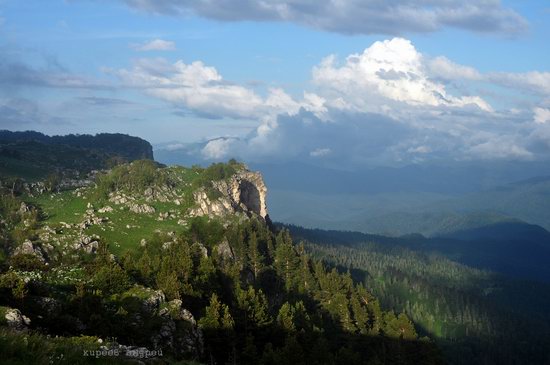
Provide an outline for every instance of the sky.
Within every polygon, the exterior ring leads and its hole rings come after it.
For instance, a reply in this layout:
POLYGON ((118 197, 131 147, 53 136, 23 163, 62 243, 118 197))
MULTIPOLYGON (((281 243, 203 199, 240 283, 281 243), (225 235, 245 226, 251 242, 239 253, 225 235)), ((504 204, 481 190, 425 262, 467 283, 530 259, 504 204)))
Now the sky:
POLYGON ((391 2, 376 0, 218 0, 0 0, 0 129, 35 130, 50 134, 118 132, 139 136, 162 148, 173 150, 184 149, 187 143, 201 142, 199 156, 206 160, 222 160, 235 157, 250 161, 303 161, 317 164, 363 166, 420 163, 432 161, 529 161, 550 159, 550 2, 543 0, 396 0, 391 2))

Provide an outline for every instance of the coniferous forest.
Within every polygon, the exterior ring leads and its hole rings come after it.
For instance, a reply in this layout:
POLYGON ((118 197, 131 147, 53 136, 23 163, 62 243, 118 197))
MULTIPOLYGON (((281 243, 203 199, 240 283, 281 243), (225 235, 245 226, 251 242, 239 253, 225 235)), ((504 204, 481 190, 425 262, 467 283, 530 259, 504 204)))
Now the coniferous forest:
POLYGON ((396 239, 390 244, 379 237, 333 231, 311 230, 288 225, 295 238, 302 239, 308 253, 340 271, 349 273, 356 282, 362 283, 376 295, 384 307, 404 312, 414 321, 420 334, 427 333, 433 338, 445 354, 448 362, 454 364, 516 364, 521 363, 540 364, 549 363, 548 346, 550 339, 550 317, 547 312, 550 305, 550 286, 546 283, 516 279, 492 272, 462 265, 434 252, 411 249, 407 239, 396 239))

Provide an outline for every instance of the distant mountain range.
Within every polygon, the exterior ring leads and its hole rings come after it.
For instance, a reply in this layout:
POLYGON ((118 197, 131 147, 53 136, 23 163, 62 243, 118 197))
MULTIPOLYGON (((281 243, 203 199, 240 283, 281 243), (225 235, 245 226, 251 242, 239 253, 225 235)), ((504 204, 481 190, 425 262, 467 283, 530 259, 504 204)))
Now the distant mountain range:
POLYGON ((520 220, 550 229, 550 176, 533 176, 518 182, 508 181, 517 176, 523 177, 532 174, 547 172, 547 167, 536 168, 539 164, 529 165, 517 169, 515 174, 504 174, 494 181, 487 177, 500 175, 487 170, 476 179, 473 172, 464 172, 463 189, 446 184, 446 180, 453 180, 454 173, 445 174, 436 170, 433 175, 427 167, 423 173, 435 182, 439 181, 442 187, 436 189, 420 179, 422 168, 418 168, 413 177, 408 176, 407 172, 415 171, 407 168, 394 170, 379 170, 380 174, 389 180, 385 187, 381 177, 371 179, 365 176, 359 181, 355 181, 346 173, 329 172, 325 170, 317 175, 311 170, 288 169, 288 176, 294 177, 285 181, 269 167, 256 166, 264 175, 270 189, 271 215, 277 220, 309 227, 351 230, 396 236, 414 233, 420 233, 427 236, 435 236, 451 232, 503 221, 520 220), (391 180, 384 171, 396 174, 391 180), (371 186, 361 190, 360 183, 371 186), (300 178, 307 175, 305 182, 300 178), (312 188, 307 190, 308 182, 312 188), (319 184, 314 183, 317 177, 319 184))

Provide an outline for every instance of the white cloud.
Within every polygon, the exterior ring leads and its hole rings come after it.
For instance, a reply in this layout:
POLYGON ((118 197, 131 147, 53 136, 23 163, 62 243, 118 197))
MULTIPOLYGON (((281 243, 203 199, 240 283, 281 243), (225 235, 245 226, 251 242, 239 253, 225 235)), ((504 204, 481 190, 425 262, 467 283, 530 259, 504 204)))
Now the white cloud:
POLYGON ((174 144, 169 144, 163 147, 162 149, 169 151, 176 151, 184 148, 187 145, 180 143, 172 143, 174 144))
POLYGON ((410 32, 432 32, 447 27, 461 28, 477 32, 496 33, 509 35, 524 32, 527 28, 527 21, 511 9, 503 6, 499 0, 455 0, 435 1, 413 0, 373 1, 349 0, 273 0, 253 1, 245 0, 223 1, 199 0, 122 0, 129 5, 140 10, 159 14, 188 16, 193 13, 200 16, 225 21, 280 21, 296 23, 317 29, 348 34, 388 34, 395 35, 410 32))
POLYGON ((125 86, 145 89, 148 94, 169 102, 178 107, 183 107, 191 110, 202 116, 223 117, 263 120, 272 119, 279 114, 295 114, 302 108, 319 113, 323 112, 322 99, 307 93, 302 101, 296 101, 283 90, 278 88, 269 89, 266 97, 260 96, 252 89, 225 81, 214 67, 207 66, 201 62, 197 61, 187 64, 180 60, 172 64, 163 59, 143 59, 137 61, 132 69, 126 69, 111 71, 119 77, 125 86))
POLYGON ((487 80, 496 84, 511 88, 526 90, 535 94, 546 96, 550 96, 550 72, 546 72, 530 71, 532 72, 516 73, 494 72, 485 76, 487 80))
POLYGON ((209 159, 221 159, 225 158, 228 154, 232 145, 236 140, 228 138, 220 138, 209 141, 206 146, 200 151, 204 158, 209 159))
POLYGON ((310 156, 313 157, 320 157, 325 156, 331 153, 332 152, 330 148, 317 148, 309 153, 310 156))
POLYGON ((176 44, 173 42, 160 39, 156 39, 140 44, 131 44, 130 47, 138 51, 171 51, 176 49, 176 44))
POLYGON ((534 122, 540 124, 544 124, 550 122, 550 109, 547 109, 538 107, 533 110, 534 114, 533 118, 534 122))
POLYGON ((476 159, 514 159, 525 160, 532 159, 534 155, 524 147, 520 145, 514 140, 513 136, 502 136, 492 135, 489 139, 476 145, 471 146, 468 151, 467 151, 471 158, 476 159))
POLYGON ((243 139, 225 138, 210 140, 200 152, 205 159, 214 160, 237 157, 252 161, 287 159, 309 160, 316 158, 328 164, 386 164, 438 160, 507 159, 532 159, 550 154, 550 130, 542 125, 549 119, 547 105, 539 102, 533 110, 524 104, 508 105, 506 110, 495 110, 480 96, 466 91, 467 83, 507 85, 511 87, 522 85, 542 92, 546 86, 544 73, 528 73, 527 79, 521 81, 521 74, 504 74, 482 73, 471 67, 458 64, 444 57, 429 58, 417 51, 411 42, 401 37, 372 44, 362 52, 348 56, 340 65, 334 56, 329 56, 313 69, 311 87, 299 100, 280 88, 271 88, 261 94, 251 87, 226 81, 216 68, 198 61, 186 63, 182 60, 172 63, 160 58, 137 59, 132 68, 110 71, 120 79, 120 87, 137 88, 152 96, 206 118, 229 118, 257 121, 257 128, 243 139))
POLYGON ((348 108, 360 111, 382 111, 385 106, 384 101, 398 101, 414 106, 440 106, 463 107, 469 105, 475 105, 484 111, 492 111, 491 106, 479 96, 453 96, 447 92, 444 85, 431 79, 426 70, 425 59, 414 47, 410 41, 402 38, 395 38, 387 41, 376 42, 360 54, 353 54, 347 57, 344 65, 338 66, 334 56, 327 57, 313 71, 313 80, 316 85, 332 96, 333 101, 330 105, 341 108, 348 108))
POLYGON ((419 154, 426 154, 432 152, 432 150, 429 146, 421 145, 422 146, 417 146, 409 148, 407 151, 408 153, 419 154))
POLYGON ((447 58, 443 56, 438 56, 428 62, 429 73, 433 77, 440 78, 446 80, 479 80, 483 77, 477 70, 471 67, 465 66, 455 63, 451 61, 447 58))

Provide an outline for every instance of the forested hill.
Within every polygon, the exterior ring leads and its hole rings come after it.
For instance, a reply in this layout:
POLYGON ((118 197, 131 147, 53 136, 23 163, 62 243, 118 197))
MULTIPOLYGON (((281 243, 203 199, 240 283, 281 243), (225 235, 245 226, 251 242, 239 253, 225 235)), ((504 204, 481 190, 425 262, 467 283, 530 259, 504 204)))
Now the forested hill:
POLYGON ((84 134, 80 135, 48 136, 38 132, 33 131, 15 132, 4 130, 0 130, 0 143, 12 142, 33 141, 48 144, 62 145, 89 149, 119 156, 127 161, 131 161, 141 159, 153 159, 153 150, 150 143, 140 138, 118 133, 114 134, 104 133, 93 135, 84 134))
POLYGON ((481 224, 476 228, 460 230, 449 233, 444 236, 427 238, 419 234, 412 234, 399 237, 390 237, 366 234, 358 232, 314 229, 308 229, 292 225, 284 225, 297 237, 315 242, 326 244, 336 244, 354 247, 366 242, 374 242, 382 244, 387 248, 396 247, 403 247, 425 253, 437 253, 457 262, 481 269, 489 270, 515 277, 546 282, 550 283, 550 232, 539 226, 530 224, 517 220, 510 220, 491 224, 481 224))
POLYGON ((354 282, 349 274, 330 269, 307 255, 302 246, 296 244, 287 230, 275 230, 268 217, 265 202, 266 189, 261 175, 234 161, 205 168, 164 167, 148 159, 120 165, 95 175, 93 180, 77 188, 49 186, 47 190, 17 189, 11 185, 0 187, 0 344, 1 361, 11 364, 111 364, 115 363, 194 364, 325 364, 329 365, 368 364, 443 364, 439 350, 429 338, 419 336, 414 323, 403 313, 385 309, 369 288, 354 282), (115 358, 100 354, 116 352, 121 355, 115 358), (151 359, 142 358, 146 354, 157 354, 151 359))
MULTIPOLYGON (((520 280, 463 265, 435 253, 437 247, 433 245, 427 247, 422 242, 436 242, 419 237, 392 238, 349 232, 311 230, 293 226, 288 226, 295 239, 304 239, 304 247, 314 257, 334 266, 343 272, 350 270, 353 278, 371 289, 385 307, 404 312, 413 319, 422 332, 433 337, 444 351, 450 364, 472 365, 491 364, 549 364, 550 318, 548 311, 550 304, 550 285, 537 282, 520 280)), ((470 245, 466 250, 481 249, 482 241, 470 245)), ((441 242, 444 251, 447 242, 441 242)), ((466 241, 456 241, 465 245, 466 241)))
POLYGON ((121 134, 78 135, 56 136, 51 137, 37 132, 20 132, 0 131, 0 180, 12 179, 23 179, 29 182, 37 182, 43 180, 54 181, 84 176, 94 170, 99 170, 109 168, 121 163, 142 159, 153 159, 152 147, 148 142, 139 138, 121 134))

